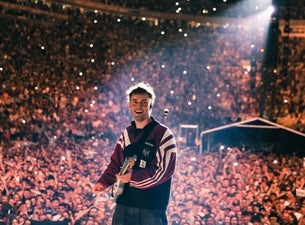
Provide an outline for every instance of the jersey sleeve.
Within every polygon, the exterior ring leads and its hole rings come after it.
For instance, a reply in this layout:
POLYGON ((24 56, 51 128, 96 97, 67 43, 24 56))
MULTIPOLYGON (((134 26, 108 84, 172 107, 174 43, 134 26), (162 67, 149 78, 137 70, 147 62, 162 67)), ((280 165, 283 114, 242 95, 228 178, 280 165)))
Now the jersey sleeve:
POLYGON ((110 162, 100 178, 99 177, 98 182, 102 184, 107 187, 112 185, 115 183, 116 179, 115 175, 119 172, 124 161, 123 147, 122 142, 123 144, 123 135, 121 135, 117 143, 116 144, 114 151, 111 156, 110 158, 110 162))

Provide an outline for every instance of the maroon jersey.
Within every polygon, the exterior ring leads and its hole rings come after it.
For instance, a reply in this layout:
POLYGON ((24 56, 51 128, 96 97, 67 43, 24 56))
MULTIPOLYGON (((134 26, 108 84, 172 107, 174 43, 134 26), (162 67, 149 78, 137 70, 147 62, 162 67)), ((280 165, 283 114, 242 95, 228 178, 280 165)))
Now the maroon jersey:
POLYGON ((171 179, 176 166, 176 158, 177 150, 175 138, 169 128, 161 124, 153 119, 151 123, 147 125, 144 129, 137 129, 134 122, 124 130, 117 143, 108 166, 99 180, 104 186, 110 186, 114 184, 116 180, 115 176, 120 170, 126 157, 132 155, 136 155, 137 160, 133 167, 133 171, 130 183, 125 184, 123 193, 118 198, 116 202, 119 204, 132 207, 163 210, 167 208, 170 194, 171 184, 171 179), (141 138, 146 132, 149 132, 145 139, 141 138))

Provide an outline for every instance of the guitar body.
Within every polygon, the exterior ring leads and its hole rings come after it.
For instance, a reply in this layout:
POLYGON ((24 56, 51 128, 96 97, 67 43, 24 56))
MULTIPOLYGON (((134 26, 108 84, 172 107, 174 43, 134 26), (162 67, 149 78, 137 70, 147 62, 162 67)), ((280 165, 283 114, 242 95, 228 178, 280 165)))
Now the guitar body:
MULTIPOLYGON (((118 197, 123 193, 124 189, 124 183, 117 179, 117 180, 113 186, 112 191, 112 195, 114 203, 118 197)), ((129 169, 131 169, 135 163, 137 159, 137 156, 136 155, 126 158, 121 169, 119 173, 121 175, 125 174, 128 170, 129 169)))

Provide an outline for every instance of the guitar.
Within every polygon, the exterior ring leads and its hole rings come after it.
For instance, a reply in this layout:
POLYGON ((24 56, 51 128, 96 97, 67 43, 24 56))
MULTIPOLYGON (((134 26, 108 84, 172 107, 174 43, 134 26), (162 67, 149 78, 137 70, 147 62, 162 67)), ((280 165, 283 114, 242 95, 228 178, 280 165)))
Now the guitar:
MULTIPOLYGON (((123 164, 119 173, 121 175, 125 174, 128 170, 129 169, 131 169, 134 165, 137 159, 137 156, 136 155, 126 158, 123 164)), ((118 197, 123 193, 124 187, 124 183, 117 179, 117 180, 113 186, 112 191, 112 195, 114 203, 118 197)))

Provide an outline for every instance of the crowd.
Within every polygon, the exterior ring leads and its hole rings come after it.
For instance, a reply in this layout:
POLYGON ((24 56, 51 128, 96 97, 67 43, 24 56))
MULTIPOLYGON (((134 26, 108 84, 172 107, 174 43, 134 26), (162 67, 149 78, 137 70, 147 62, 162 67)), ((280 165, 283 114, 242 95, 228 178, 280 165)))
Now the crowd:
MULTIPOLYGON (((93 184, 104 169, 117 136, 130 119, 124 106, 126 99, 123 91, 135 81, 147 81, 155 87, 157 102, 153 115, 159 120, 168 124, 178 136, 179 124, 199 124, 201 130, 210 128, 236 120, 260 115, 261 108, 273 118, 289 118, 300 131, 304 131, 304 80, 301 75, 304 66, 295 67, 295 78, 285 90, 279 85, 276 94, 277 107, 271 108, 269 95, 262 90, 261 68, 266 30, 234 25, 222 26, 208 25, 196 27, 173 21, 146 21, 136 18, 70 9, 69 21, 52 20, 53 26, 38 25, 19 20, 1 19, 0 48, 0 126, 1 154, 0 165, 1 207, 0 223, 19 224, 38 224, 44 221, 72 224, 110 224, 113 203, 109 196, 93 196, 91 190, 93 184), (257 67, 256 75, 251 74, 249 67, 254 61, 257 67), (168 119, 164 120, 162 111, 169 108, 168 119), (281 104, 284 95, 289 101, 281 104)), ((232 151, 198 154, 191 150, 180 148, 178 169, 175 175, 171 201, 168 214, 172 224, 248 224, 247 220, 257 224, 281 224, 304 223, 305 202, 300 193, 304 185, 303 159, 297 157, 255 154, 250 151, 235 151, 236 158, 226 157, 232 151)), ((301 62, 304 53, 304 39, 295 39, 293 58, 301 62)), ((280 83, 278 76, 276 84, 280 83)))
MULTIPOLYGON (((199 154, 189 148, 180 148, 178 168, 174 176, 170 204, 168 210, 169 224, 208 224, 212 225, 229 224, 258 224, 267 225, 280 224, 291 225, 304 224, 305 214, 305 197, 304 193, 305 177, 304 162, 302 158, 291 155, 287 156, 278 156, 271 153, 265 154, 231 148, 217 152, 205 152, 205 154, 199 154)), ((90 145, 84 143, 81 149, 68 150, 59 145, 53 148, 46 149, 33 143, 25 141, 16 141, 5 147, 1 147, 0 169, 1 167, 1 190, 0 194, 1 224, 72 224, 111 224, 111 216, 114 204, 111 198, 111 188, 108 194, 94 196, 92 187, 106 166, 111 153, 111 146, 98 142, 98 151, 83 151, 89 149, 90 145)))
MULTIPOLYGON (((68 21, 53 21, 54 25, 49 27, 9 20, 1 20, 1 26, 5 28, 1 34, 1 109, 2 136, 11 136, 26 135, 31 140, 41 136, 46 139, 63 138, 73 136, 88 137, 113 134, 113 129, 118 121, 127 122, 126 111, 120 109, 125 102, 125 96, 120 92, 135 81, 146 80, 154 85, 159 96, 159 103, 154 113, 161 116, 164 108, 168 108, 170 112, 168 122, 173 128, 181 123, 200 124, 200 130, 208 129, 240 119, 245 119, 255 116, 262 116, 273 119, 292 117, 294 123, 290 126, 304 131, 304 112, 304 80, 301 75, 304 66, 295 67, 295 77, 286 90, 280 86, 281 76, 277 77, 271 89, 277 92, 267 93, 263 88, 261 75, 266 29, 232 25, 222 26, 205 25, 198 28, 172 21, 164 21, 158 25, 135 18, 111 15, 89 11, 82 13, 74 13, 68 21), (252 75, 250 67, 254 62, 257 71, 252 75)), ((298 45, 294 45, 296 59, 300 61, 304 46, 302 39, 297 39, 298 45)))

